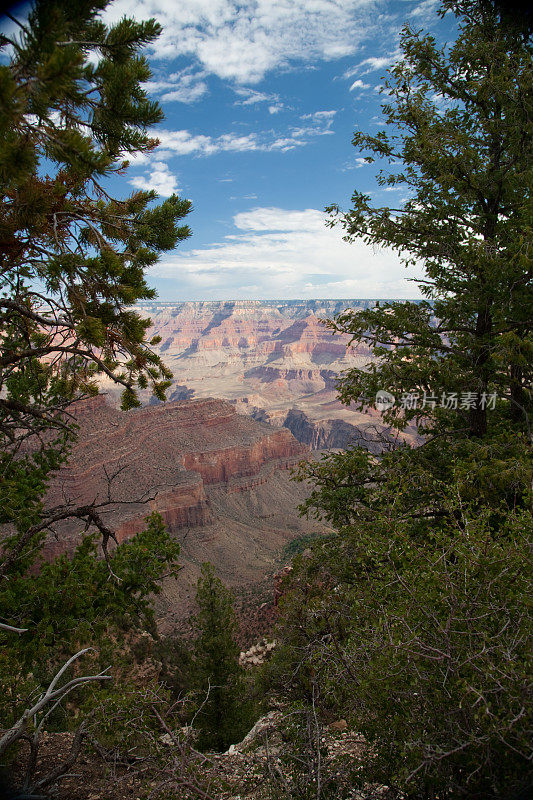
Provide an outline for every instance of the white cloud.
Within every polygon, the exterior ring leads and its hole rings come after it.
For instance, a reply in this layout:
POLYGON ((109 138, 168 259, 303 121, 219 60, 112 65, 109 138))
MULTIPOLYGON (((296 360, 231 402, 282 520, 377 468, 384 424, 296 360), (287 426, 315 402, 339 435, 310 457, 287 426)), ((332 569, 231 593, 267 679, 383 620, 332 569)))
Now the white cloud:
POLYGON ((167 164, 160 161, 154 161, 146 172, 144 176, 135 176, 130 179, 129 183, 136 188, 147 191, 154 190, 160 197, 168 197, 177 191, 177 181, 175 176, 171 173, 167 164))
POLYGON ((417 4, 414 9, 410 11, 409 16, 417 19, 417 23, 421 23, 426 24, 434 18, 436 9, 438 4, 436 0, 425 0, 422 2, 417 4))
POLYGON ((199 82, 192 85, 182 85, 175 90, 167 92, 162 95, 161 100, 167 102, 176 101, 189 104, 195 102, 205 95, 207 91, 207 84, 203 82, 199 82))
MULTIPOLYGON (((238 135, 229 133, 217 137, 201 134, 193 134, 187 130, 174 130, 158 129, 155 133, 160 143, 160 147, 167 157, 171 156, 194 155, 211 155, 223 151, 245 151, 258 149, 257 134, 238 135)), ((156 152, 158 158, 160 154, 159 148, 156 152)))
MULTIPOLYGON (((194 134, 185 129, 174 131, 166 129, 159 129, 153 132, 161 144, 152 157, 160 161, 175 156, 192 155, 207 156, 222 152, 271 151, 292 149, 307 144, 308 140, 304 138, 323 135, 332 132, 330 128, 335 112, 317 112, 317 115, 305 115, 312 118, 312 124, 304 127, 290 127, 286 136, 274 132, 242 134, 227 133, 214 137, 203 134, 194 134)), ((133 165, 148 163, 150 155, 140 154, 129 160, 133 165)))
MULTIPOLYGON (((279 135, 272 132, 262 135, 254 133, 241 135, 233 133, 227 133, 214 137, 202 134, 194 134, 185 129, 176 131, 159 129, 154 133, 159 141, 159 147, 151 153, 136 153, 132 155, 125 155, 132 167, 144 167, 144 175, 137 175, 130 178, 129 183, 139 189, 154 189, 160 196, 168 196, 176 191, 176 179, 165 161, 177 156, 190 156, 205 157, 224 152, 286 152, 307 145, 310 138, 334 132, 329 130, 334 112, 319 112, 312 125, 305 127, 296 127, 289 129, 288 135, 279 135)), ((221 178, 221 183, 232 178, 221 178)))
POLYGON ((210 154, 217 151, 218 148, 213 144, 213 140, 211 136, 200 134, 195 135, 186 130, 179 130, 175 131, 163 129, 158 129, 156 134, 162 148, 168 151, 174 155, 186 155, 195 153, 210 154))
POLYGON ((233 89, 241 99, 236 101, 234 105, 243 106, 254 106, 260 103, 270 103, 268 110, 271 115, 276 114, 287 107, 280 99, 277 93, 268 93, 257 91, 249 87, 234 86, 233 89))
POLYGON ((189 104, 195 102, 205 95, 208 91, 207 83, 203 79, 207 74, 202 71, 193 72, 189 68, 179 72, 170 74, 163 80, 152 80, 143 84, 144 87, 150 94, 161 95, 160 99, 167 102, 176 101, 189 104))
POLYGON ((234 88, 235 93, 242 99, 235 102, 235 105, 240 105, 244 106, 253 105, 264 102, 268 102, 277 101, 279 98, 277 94, 257 91, 249 87, 240 87, 238 86, 234 88))
POLYGON ((315 121, 325 122, 327 124, 332 124, 333 119, 337 112, 337 110, 325 110, 319 111, 302 115, 301 119, 311 119, 315 121))
POLYGON ((156 57, 170 59, 185 56, 195 58, 206 71, 242 84, 259 82, 269 71, 284 68, 291 63, 298 62, 310 63, 342 57, 356 52, 358 45, 374 23, 369 21, 368 8, 375 0, 243 0, 133 0, 116 0, 105 12, 105 19, 116 21, 124 15, 144 19, 155 16, 163 27, 163 33, 153 46, 156 57))
MULTIPOLYGON (((160 128, 155 133, 160 143, 158 148, 152 153, 137 153, 132 156, 126 155, 132 167, 143 167, 144 175, 133 175, 128 182, 136 188, 144 190, 154 189, 161 197, 169 196, 177 191, 176 179, 166 161, 174 157, 190 155, 200 157, 206 157, 222 152, 285 152, 307 145, 311 137, 334 133, 330 129, 335 111, 321 111, 314 114, 304 115, 311 120, 310 126, 289 128, 288 135, 280 135, 273 132, 261 135, 256 133, 240 135, 233 133, 227 133, 214 137, 202 134, 194 134, 186 130, 174 131, 160 128)), ((221 182, 230 182, 232 178, 220 178, 221 182)))
POLYGON ((359 73, 361 77, 372 72, 379 70, 385 71, 387 69, 400 57, 400 53, 398 50, 388 55, 381 57, 370 57, 363 60, 353 67, 344 72, 343 76, 345 79, 349 79, 359 73))
POLYGON ((233 151, 240 152, 260 149, 260 145, 258 145, 257 137, 256 133, 239 136, 231 133, 227 134, 224 134, 214 139, 212 144, 216 151, 233 151))
POLYGON ((254 209, 234 215, 235 232, 226 236, 222 242, 168 256, 151 270, 155 276, 175 280, 182 288, 182 296, 191 299, 213 298, 222 299, 240 298, 315 297, 417 297, 417 288, 406 280, 407 272, 393 251, 373 248, 360 242, 349 245, 343 241, 341 230, 325 228, 326 215, 317 209, 291 210, 270 207, 254 209))
POLYGON ((323 212, 313 209, 308 209, 300 211, 288 211, 273 207, 257 208, 247 212, 241 212, 234 217, 235 226, 241 230, 250 231, 313 231, 322 230, 325 218, 323 212))
POLYGON ((365 84, 362 80, 358 79, 357 80, 353 82, 351 86, 349 87, 349 91, 352 91, 356 89, 365 90, 370 88, 370 84, 365 84))
POLYGON ((291 128, 292 137, 298 140, 305 136, 317 136, 333 134, 332 126, 337 110, 330 110, 326 111, 319 111, 302 115, 301 119, 310 121, 309 125, 291 128))
POLYGON ((285 152, 290 151, 296 147, 306 145, 308 143, 304 140, 298 138, 298 134, 297 132, 291 136, 276 138, 266 149, 273 151, 280 150, 278 151, 285 152))

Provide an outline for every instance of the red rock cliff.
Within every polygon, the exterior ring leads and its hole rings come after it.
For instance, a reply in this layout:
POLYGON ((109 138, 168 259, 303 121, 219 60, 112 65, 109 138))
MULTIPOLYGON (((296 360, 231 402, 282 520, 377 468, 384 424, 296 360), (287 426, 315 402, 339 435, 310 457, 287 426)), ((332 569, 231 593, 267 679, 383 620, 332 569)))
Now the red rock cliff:
MULTIPOLYGON (((47 503, 55 505, 66 500, 79 505, 93 501, 104 502, 109 496, 113 502, 105 513, 106 521, 117 533, 118 540, 122 541, 142 529, 146 515, 154 509, 161 514, 169 530, 207 525, 213 521, 205 486, 219 484, 230 492, 245 490, 261 481, 262 472, 288 468, 295 464, 308 451, 285 429, 277 429, 238 414, 229 402, 210 398, 179 403, 172 402, 128 412, 111 408, 102 396, 79 404, 76 414, 79 427, 78 439, 67 464, 59 471, 50 487, 47 503)), ((51 547, 50 553, 71 548, 80 526, 70 523, 60 530, 60 542, 51 547)))

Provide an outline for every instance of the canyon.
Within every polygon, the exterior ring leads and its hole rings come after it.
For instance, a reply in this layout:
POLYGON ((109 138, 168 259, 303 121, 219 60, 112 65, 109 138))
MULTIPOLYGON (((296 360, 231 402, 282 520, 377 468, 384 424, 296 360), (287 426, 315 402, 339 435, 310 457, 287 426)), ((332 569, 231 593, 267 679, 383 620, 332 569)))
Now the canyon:
MULTIPOLYGON (((284 546, 294 538, 327 530, 320 522, 299 518, 297 507, 307 495, 306 485, 290 480, 290 472, 310 451, 293 437, 289 430, 272 426, 237 413, 233 404, 224 400, 209 398, 169 402, 125 412, 113 407, 103 395, 76 404, 75 415, 79 433, 67 463, 54 475, 45 503, 51 508, 64 503, 72 505, 103 504, 99 512, 104 523, 115 532, 118 543, 134 535, 145 527, 145 518, 152 510, 160 513, 169 532, 181 543, 179 577, 167 579, 157 600, 158 624, 161 631, 174 630, 189 610, 201 564, 210 560, 225 583, 236 588, 257 585, 281 568, 279 558, 284 546)), ((72 520, 59 523, 44 547, 47 559, 71 551, 80 540, 80 523, 72 520)))
MULTIPOLYGON (((57 472, 48 490, 47 505, 103 503, 100 514, 120 543, 142 530, 149 512, 159 511, 169 532, 180 541, 182 569, 177 579, 166 579, 162 595, 156 600, 160 630, 173 630, 190 610, 201 563, 210 560, 225 583, 244 592, 267 583, 272 591, 273 577, 283 566, 282 553, 292 539, 329 532, 323 522, 299 518, 298 507, 308 494, 309 486, 290 480, 290 473, 301 460, 314 457, 311 451, 343 449, 355 442, 376 453, 390 436, 376 410, 361 411, 341 404, 336 395, 338 374, 353 367, 363 368, 372 358, 366 344, 353 345, 346 336, 335 334, 322 323, 349 307, 356 309, 369 308, 374 301, 270 301, 146 303, 135 308, 152 322, 147 335, 160 337, 156 348, 175 376, 164 403, 141 391, 142 408, 125 412, 119 410, 117 387, 103 381, 101 395, 77 404, 75 414, 80 430, 67 463, 57 472)), ((80 536, 80 524, 72 521, 59 524, 45 546, 47 558, 73 549, 80 536)))
MULTIPOLYGON (((372 360, 371 350, 364 343, 351 344, 348 336, 335 333, 324 325, 324 320, 331 319, 348 308, 358 311, 374 306, 375 300, 312 300, 201 302, 145 302, 135 309, 152 320, 148 335, 161 337, 155 349, 174 373, 174 382, 167 396, 172 400, 212 397, 227 399, 240 412, 275 427, 287 427, 299 441, 315 449, 344 448, 355 442, 364 443, 382 429, 380 415, 372 411, 362 412, 338 402, 336 388, 339 374, 354 367, 363 368, 372 360)), ((141 395, 144 404, 159 402, 146 392, 141 395)), ((103 386, 116 399, 114 387, 108 383, 103 386)))

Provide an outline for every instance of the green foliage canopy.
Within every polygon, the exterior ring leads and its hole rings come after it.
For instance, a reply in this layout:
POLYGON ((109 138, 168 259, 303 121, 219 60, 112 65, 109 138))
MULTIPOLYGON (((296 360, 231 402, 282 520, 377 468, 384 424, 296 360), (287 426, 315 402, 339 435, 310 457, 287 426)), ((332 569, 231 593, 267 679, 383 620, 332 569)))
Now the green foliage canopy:
POLYGON ((176 574, 179 545, 169 537, 158 514, 153 513, 146 521, 146 528, 133 538, 117 546, 107 562, 97 556, 96 534, 85 536, 72 555, 63 555, 51 562, 41 564, 38 574, 13 574, 0 585, 0 618, 9 620, 18 627, 27 629, 19 637, 8 631, 0 631, 2 650, 0 673, 7 706, 0 705, 4 726, 21 712, 29 698, 20 688, 31 675, 32 687, 45 684, 73 651, 86 646, 99 647, 98 663, 105 667, 111 661, 117 667, 117 654, 121 650, 124 633, 129 630, 154 629, 152 596, 161 592, 161 577, 176 574))
POLYGON ((103 373, 123 386, 123 407, 136 405, 135 389, 150 382, 156 395, 163 394, 170 373, 144 340, 149 322, 129 308, 137 301, 155 296, 145 282, 145 270, 156 262, 159 253, 169 250, 190 234, 189 227, 179 224, 192 205, 175 195, 156 206, 154 191, 137 191, 124 199, 112 197, 106 188, 106 177, 123 174, 131 155, 149 153, 158 143, 147 130, 162 118, 161 108, 148 98, 142 84, 151 76, 146 59, 138 52, 161 33, 156 21, 137 22, 126 18, 109 28, 99 18, 108 0, 75 0, 71 3, 37 0, 17 39, 2 38, 1 48, 11 47, 11 62, 0 66, 0 184, 2 195, 0 218, 0 311, 1 315, 0 404, 3 435, 42 421, 48 426, 57 421, 54 413, 60 398, 95 390, 95 377, 103 373))
POLYGON ((397 432, 414 425, 425 438, 423 448, 391 451, 378 460, 358 450, 309 468, 321 487, 306 507, 327 508, 328 516, 346 520, 374 513, 397 480, 403 485, 397 493, 399 512, 417 518, 427 517, 431 526, 448 513, 432 498, 432 479, 454 482, 454 474, 482 501, 510 509, 524 503, 530 480, 526 454, 531 438, 531 406, 533 302, 531 278, 533 123, 532 44, 519 29, 502 22, 489 4, 443 2, 440 14, 453 9, 460 17, 459 36, 453 45, 440 51, 432 37, 406 27, 401 38, 402 59, 394 65, 385 84, 387 98, 383 108, 388 128, 374 136, 356 132, 353 145, 370 153, 367 160, 384 159, 391 167, 378 173, 379 185, 402 188, 409 196, 401 208, 374 207, 369 196, 355 190, 352 207, 347 213, 331 205, 331 224, 341 223, 349 241, 359 237, 374 245, 394 247, 408 263, 422 265, 425 277, 416 280, 425 299, 419 302, 382 302, 360 313, 345 312, 328 324, 334 329, 371 346, 374 359, 363 368, 347 370, 340 383, 340 398, 346 403, 376 408, 376 392, 387 389, 397 400, 382 416, 397 432), (327 480, 329 464, 343 475, 342 480, 327 480), (488 398, 497 396, 494 410, 488 398))
MULTIPOLYGON (((33 720, 26 718, 36 696, 42 698, 61 665, 74 663, 80 655, 93 650, 92 661, 112 660, 118 674, 127 649, 124 638, 126 628, 153 626, 151 595, 158 592, 163 575, 175 573, 179 547, 166 532, 158 515, 151 515, 142 533, 108 553, 105 545, 114 535, 100 515, 102 504, 49 506, 45 501, 48 479, 66 458, 77 431, 70 414, 70 404, 98 391, 98 381, 103 375, 123 387, 122 408, 138 406, 137 390, 150 387, 162 400, 171 375, 145 338, 150 322, 132 309, 137 301, 155 297, 145 280, 146 270, 191 233, 182 222, 192 205, 175 195, 157 205, 154 191, 137 191, 126 198, 111 196, 109 178, 123 175, 131 156, 149 154, 158 143, 147 132, 163 115, 141 86, 151 75, 141 49, 159 35, 161 28, 153 19, 143 22, 125 18, 109 27, 100 18, 109 0, 35 0, 26 23, 17 22, 18 35, 0 38, 0 50, 9 57, 0 64, 0 531, 0 611, 2 648, 0 662, 2 728, 12 724, 10 743, 25 735, 33 720), (39 559, 43 543, 55 524, 71 517, 101 531, 106 560, 100 558, 95 534, 82 538, 71 559, 65 555, 48 564, 39 559), (73 657, 72 649, 84 647, 73 657)), ((42 727, 68 711, 56 704, 43 711, 33 735, 25 786, 31 786, 42 727)), ((66 683, 68 693, 80 712, 79 698, 66 683)), ((80 720, 77 737, 85 735, 87 718, 80 720)), ((79 686, 99 677, 79 678, 79 686)), ((54 769, 46 781, 62 774, 54 769)))
POLYGON ((352 144, 368 154, 366 161, 383 160, 393 168, 379 172, 378 185, 399 188, 409 197, 401 207, 374 207, 369 196, 355 190, 352 209, 344 213, 331 205, 332 221, 343 224, 348 242, 358 237, 374 245, 391 247, 401 253, 407 264, 421 264, 425 277, 417 282, 425 300, 419 303, 379 303, 377 307, 357 314, 343 313, 331 326, 371 345, 378 360, 364 370, 350 370, 342 384, 341 397, 372 405, 377 389, 388 389, 397 396, 417 391, 437 399, 436 409, 430 405, 406 410, 395 404, 386 419, 400 426, 414 419, 433 435, 451 431, 481 437, 487 430, 489 413, 481 397, 497 392, 504 420, 528 431, 532 354, 531 238, 532 234, 533 76, 530 41, 525 41, 519 30, 501 23, 490 7, 471 2, 458 3, 447 0, 441 5, 441 15, 451 9, 461 14, 460 34, 451 48, 440 50, 432 36, 406 28, 401 38, 402 59, 393 66, 383 87, 387 97, 383 110, 388 129, 373 136, 356 131, 352 144), (441 394, 472 392, 476 401, 465 409, 440 409, 441 394))
POLYGON ((189 227, 180 223, 192 205, 175 195, 157 205, 154 191, 137 191, 123 199, 110 195, 107 178, 123 175, 130 156, 150 153, 157 144, 148 129, 163 118, 161 110, 141 86, 151 76, 142 48, 160 35, 160 25, 153 20, 141 22, 126 18, 109 27, 100 18, 109 0, 36 0, 25 23, 18 23, 19 35, 0 40, 0 46, 11 58, 0 69, 0 524, 14 524, 19 538, 11 541, 0 560, 0 576, 32 550, 47 533, 42 504, 48 476, 64 460, 75 429, 67 411, 71 402, 98 390, 98 379, 104 375, 123 387, 122 408, 138 405, 137 389, 150 386, 161 399, 172 375, 145 339, 149 322, 132 309, 136 301, 155 296, 145 281, 145 272, 160 255, 190 235, 189 227))
POLYGON ((198 609, 195 622, 198 631, 193 652, 196 687, 199 693, 199 707, 194 725, 199 729, 199 746, 206 750, 224 751, 231 744, 239 741, 247 731, 250 721, 247 717, 246 703, 243 697, 242 669, 238 663, 240 649, 236 641, 237 623, 233 605, 234 597, 215 574, 212 564, 202 564, 201 576, 198 580, 196 598, 198 609))
POLYGON ((369 196, 355 190, 348 212, 331 205, 331 224, 341 223, 347 239, 395 248, 409 265, 422 267, 422 302, 382 302, 360 313, 345 311, 329 327, 373 348, 373 360, 362 369, 347 370, 340 383, 340 398, 361 408, 377 408, 376 392, 387 389, 397 400, 382 416, 398 438, 382 437, 382 452, 376 455, 360 448, 328 455, 303 467, 300 476, 315 483, 303 510, 331 520, 339 532, 327 542, 314 546, 314 558, 298 562, 280 628, 286 644, 278 657, 277 683, 288 696, 309 699, 312 684, 318 685, 322 713, 347 718, 371 743, 360 779, 387 783, 397 795, 412 798, 507 798, 531 785, 529 625, 525 600, 530 595, 531 519, 531 400, 533 307, 531 289, 533 142, 533 68, 531 35, 493 10, 491 3, 443 1, 439 13, 454 12, 460 21, 456 42, 440 50, 432 37, 406 27, 401 36, 402 57, 389 71, 383 108, 387 129, 373 136, 356 131, 353 145, 389 166, 378 174, 379 185, 402 188, 408 197, 399 207, 374 207, 369 196), (418 402, 401 403, 402 396, 418 397, 418 402), (486 400, 496 394, 494 409, 486 400))

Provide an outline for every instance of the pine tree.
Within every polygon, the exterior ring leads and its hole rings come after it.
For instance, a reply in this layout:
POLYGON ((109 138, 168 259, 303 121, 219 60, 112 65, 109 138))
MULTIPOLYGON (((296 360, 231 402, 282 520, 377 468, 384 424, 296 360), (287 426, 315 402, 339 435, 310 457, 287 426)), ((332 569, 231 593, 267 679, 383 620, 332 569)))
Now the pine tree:
POLYGON ((298 565, 282 628, 287 645, 280 658, 283 690, 307 697, 309 674, 319 686, 324 710, 342 715, 372 743, 359 782, 375 780, 410 798, 507 798, 530 785, 531 745, 527 695, 531 688, 527 644, 530 628, 525 603, 532 586, 525 566, 530 550, 532 315, 531 281, 533 144, 533 66, 531 38, 484 2, 444 0, 439 13, 453 12, 459 17, 459 34, 454 44, 441 50, 432 37, 406 27, 401 38, 402 59, 390 69, 383 108, 387 129, 373 136, 355 132, 353 145, 390 167, 377 175, 379 185, 407 189, 408 199, 396 208, 373 206, 370 196, 356 190, 349 212, 332 205, 333 220, 343 224, 347 239, 396 248, 408 264, 422 265, 421 302, 384 302, 360 313, 343 312, 330 326, 373 348, 373 360, 364 368, 347 371, 340 382, 340 398, 361 408, 377 408, 377 391, 388 390, 396 400, 382 415, 399 437, 396 447, 387 440, 379 456, 359 448, 329 455, 303 468, 301 476, 316 483, 303 509, 331 520, 339 533, 316 546, 314 558, 298 565), (419 441, 411 445, 400 438, 407 425, 416 426, 419 441))
MULTIPOLYGON (((344 312, 330 326, 373 347, 373 360, 365 368, 346 371, 339 386, 342 402, 376 408, 376 392, 387 389, 397 400, 383 416, 398 431, 413 423, 426 438, 425 448, 391 456, 392 462, 412 461, 414 491, 405 490, 405 512, 427 514, 434 508, 430 492, 421 491, 415 475, 422 469, 444 480, 457 457, 470 460, 469 482, 487 501, 504 502, 509 509, 522 502, 528 483, 527 471, 518 466, 530 436, 531 384, 533 376, 533 296, 531 290, 531 211, 533 144, 533 73, 531 41, 525 41, 520 29, 501 21, 486 3, 444 1, 440 13, 452 10, 461 15, 460 34, 448 52, 439 50, 433 37, 405 28, 401 41, 403 57, 391 70, 385 87, 389 97, 382 107, 389 130, 371 136, 356 131, 353 142, 371 164, 378 158, 392 167, 377 174, 378 185, 402 188, 410 197, 398 208, 374 207, 369 196, 355 190, 352 207, 347 213, 332 205, 333 221, 343 224, 348 242, 358 237, 374 245, 391 247, 401 253, 407 265, 418 263, 424 267, 424 278, 417 282, 425 299, 420 302, 382 302, 360 313, 344 312), (494 474, 487 467, 488 460, 495 462, 494 474)), ((380 465, 358 453, 352 466, 361 481, 354 477, 350 504, 358 490, 372 508, 383 484, 380 465)), ((356 502, 357 508, 365 515, 364 504, 356 502)))
POLYGON ((238 742, 246 732, 246 703, 243 696, 242 669, 239 664, 239 648, 236 642, 237 623, 233 605, 234 597, 215 574, 212 564, 204 563, 202 567, 201 576, 198 581, 196 599, 199 610, 195 620, 198 633, 194 648, 195 674, 200 706, 196 716, 195 725, 200 730, 199 745, 204 750, 225 751, 230 744, 238 742))
MULTIPOLYGON (((113 197, 108 178, 124 175, 130 155, 149 154, 158 143, 147 131, 163 117, 160 107, 149 99, 141 85, 151 76, 142 48, 159 36, 160 26, 153 20, 141 22, 125 18, 109 28, 100 19, 108 0, 35 0, 26 22, 15 20, 18 34, 0 37, 0 193, 0 596, 1 680, 3 693, 28 710, 34 697, 46 697, 46 689, 67 653, 66 666, 85 652, 71 653, 78 645, 101 645, 109 631, 115 635, 124 619, 150 625, 150 596, 158 590, 162 574, 174 571, 178 547, 155 516, 139 536, 108 553, 106 544, 114 535, 95 504, 46 507, 44 500, 49 478, 66 458, 77 429, 70 416, 71 404, 98 391, 98 379, 105 375, 122 387, 123 409, 138 405, 137 389, 151 386, 156 395, 163 398, 171 374, 145 339, 150 322, 131 310, 136 301, 154 297, 144 275, 157 258, 190 234, 181 221, 190 209, 190 202, 174 196, 157 205, 155 191, 113 197), (56 522, 72 517, 100 532, 82 540, 72 559, 65 556, 41 569, 37 577, 28 571, 40 560, 41 546, 56 522), (107 560, 96 557, 102 543, 107 560), (79 596, 65 594, 78 584, 79 596)), ((34 715, 22 714, 20 726, 3 737, 3 748, 25 735, 34 715)), ((32 785, 40 728, 33 736, 27 784, 32 785)), ((71 767, 67 758, 61 769, 53 768, 50 781, 71 767)), ((13 723, 3 703, 3 729, 13 723)), ((42 710, 42 721, 46 720, 51 706, 42 710)), ((79 735, 87 723, 79 718, 79 735)))
MULTIPOLYGON (((150 386, 161 399, 172 375, 145 339, 150 322, 131 309, 136 301, 155 297, 145 280, 145 273, 163 251, 171 250, 191 232, 180 222, 190 209, 190 202, 175 195, 157 205, 154 191, 136 191, 123 199, 111 195, 107 178, 124 174, 130 155, 150 153, 158 142, 147 131, 163 117, 159 105, 148 98, 142 85, 151 75, 141 49, 158 37, 161 27, 153 20, 141 22, 125 18, 108 28, 100 18, 109 0, 36 0, 26 22, 17 21, 18 35, 0 39, 0 49, 10 56, 9 64, 0 65, 0 522, 14 525, 18 533, 0 559, 0 575, 6 575, 17 561, 25 567, 24 552, 32 553, 47 529, 41 502, 49 473, 63 461, 74 432, 67 409, 73 401, 98 391, 98 377, 106 376, 122 387, 123 409, 138 405, 137 389, 150 386)), ((100 526, 105 543, 108 536, 95 514, 89 521, 100 526)))
POLYGON ((2 196, 0 263, 2 278, 2 386, 8 389, 8 398, 2 400, 3 414, 29 414, 35 404, 10 399, 10 379, 38 358, 54 365, 38 382, 60 375, 69 389, 90 389, 95 375, 104 373, 124 386, 124 406, 135 404, 135 385, 151 381, 156 393, 163 391, 168 373, 143 339, 149 323, 127 308, 137 301, 155 296, 145 281, 144 271, 164 252, 189 235, 189 229, 176 224, 190 209, 190 203, 173 196, 158 206, 151 205, 156 196, 154 191, 137 191, 123 200, 111 197, 106 188, 107 177, 123 174, 130 155, 150 152, 158 142, 146 130, 163 117, 159 105, 148 98, 141 84, 151 76, 146 59, 137 52, 158 37, 161 27, 153 20, 138 22, 126 18, 109 28, 99 18, 108 0, 75 0, 71 3, 37 0, 18 38, 1 42, 12 47, 11 64, 0 67, 1 134, 0 173, 2 196))

